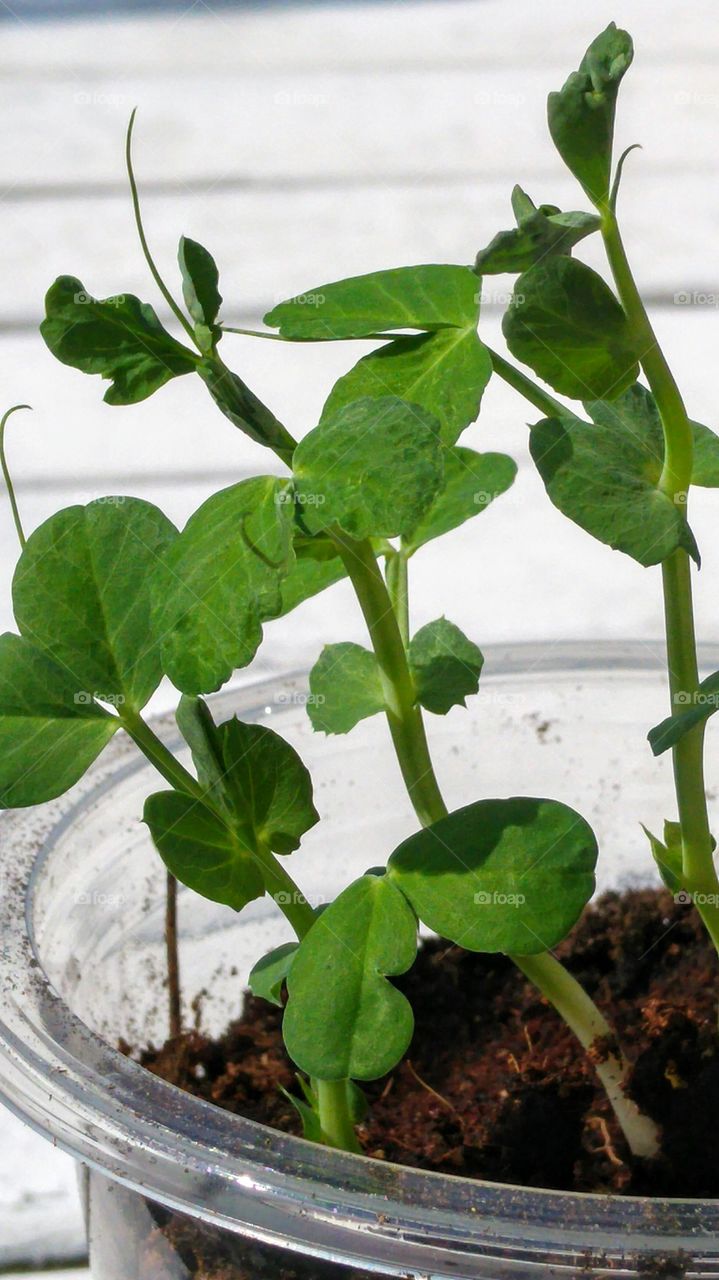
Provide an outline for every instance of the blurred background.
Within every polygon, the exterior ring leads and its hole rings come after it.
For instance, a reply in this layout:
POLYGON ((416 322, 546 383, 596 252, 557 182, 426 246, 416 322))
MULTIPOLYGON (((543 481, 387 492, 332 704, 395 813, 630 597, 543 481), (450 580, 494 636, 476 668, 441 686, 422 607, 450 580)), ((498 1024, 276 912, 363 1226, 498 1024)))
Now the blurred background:
MULTIPOLYGON (((113 492, 150 498, 180 524, 213 490, 273 465, 214 409, 198 379, 179 378, 142 405, 121 409, 102 404, 103 383, 55 363, 37 333, 46 288, 61 273, 77 274, 96 297, 132 291, 151 303, 173 330, 146 270, 135 236, 123 165, 124 134, 131 109, 138 106, 135 158, 149 240, 164 276, 177 288, 176 249, 181 233, 206 243, 219 264, 226 323, 255 328, 275 301, 348 274, 420 262, 469 262, 495 232, 511 225, 510 192, 518 181, 536 201, 582 209, 584 197, 552 149, 545 123, 545 94, 560 86, 594 36, 612 18, 633 32, 637 58, 620 96, 617 148, 641 142, 626 167, 619 208, 629 253, 693 417, 719 427, 716 369, 719 347, 719 188, 715 169, 719 113, 719 13, 714 0, 696 0, 690 11, 677 0, 511 0, 413 0, 407 3, 256 3, 126 0, 0 0, 2 134, 0 138, 0 303, 2 407, 29 401, 35 411, 12 420, 7 447, 27 531, 59 507, 113 492)), ((495 380, 465 444, 512 453, 520 465, 517 483, 484 516, 429 547, 414 561, 413 614, 417 626, 444 611, 481 646, 511 641, 634 637, 661 655, 660 576, 595 543, 549 505, 526 451, 528 408, 495 380)), ((3 1114, 0 1118, 0 1267, 82 1258, 82 1235, 70 1163, 3 1114)), ((227 336, 222 354, 297 436, 314 426, 333 381, 366 350, 358 344, 288 345, 227 336)), ((343 584, 301 608, 290 627, 272 623, 250 676, 311 663, 324 642, 362 638, 361 620, 343 584)), ((696 587, 700 635, 709 641, 719 635, 719 561, 712 493, 697 490, 691 519, 706 560, 696 587)), ((0 498, 0 623, 12 626, 9 587, 18 549, 5 494, 0 498)), ((495 276, 484 283, 483 327, 495 346, 512 279, 495 276)), ((579 255, 600 267, 599 245, 589 240, 579 255)))

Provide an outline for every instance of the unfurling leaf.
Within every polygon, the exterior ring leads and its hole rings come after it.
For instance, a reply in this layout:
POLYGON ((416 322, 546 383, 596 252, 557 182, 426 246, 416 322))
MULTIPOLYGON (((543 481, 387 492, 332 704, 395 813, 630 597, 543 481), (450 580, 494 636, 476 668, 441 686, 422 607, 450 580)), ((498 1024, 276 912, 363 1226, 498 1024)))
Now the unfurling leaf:
POLYGON ((266 954, 255 964, 250 973, 248 983, 250 990, 254 996, 262 998, 279 1007, 283 1006, 281 994, 299 944, 295 942, 289 942, 275 948, 266 954))
POLYGON ((612 399, 637 380, 639 355, 623 308, 602 277, 583 263, 571 257, 553 256, 533 266, 518 279, 512 300, 503 320, 503 330, 510 352, 557 391, 575 400, 612 399))
POLYGON ((368 537, 393 537, 416 525, 430 507, 443 482, 443 456, 438 422, 428 413, 393 396, 380 399, 365 398, 343 407, 310 432, 298 445, 294 457, 297 502, 301 505, 303 523, 311 533, 338 525, 349 536, 358 540, 368 537))
POLYGON ((285 428, 270 410, 251 390, 238 375, 229 370, 216 354, 203 359, 197 366, 197 371, 218 408, 229 421, 253 440, 272 449, 289 464, 294 450, 294 441, 285 428))
POLYGON ((596 421, 593 425, 570 416, 543 420, 531 428, 530 451, 553 504, 598 540, 625 553, 644 566, 656 565, 681 547, 698 559, 696 544, 682 508, 656 487, 661 469, 654 433, 641 411, 645 394, 638 385, 613 404, 588 405, 596 421))
POLYGON ((80 690, 72 672, 52 660, 23 637, 7 632, 0 637, 0 808, 24 807, 42 803, 58 797, 79 779, 112 737, 121 722, 95 702, 89 694, 80 690))
POLYGON ((655 836, 643 825, 643 829, 650 843, 652 854, 663 882, 670 891, 675 894, 681 889, 683 876, 683 855, 681 831, 680 823, 665 821, 664 826, 664 839, 662 840, 655 836))
POLYGON ((672 715, 650 730, 648 737, 653 754, 658 756, 674 746, 692 729, 708 720, 719 709, 719 671, 705 678, 699 685, 697 691, 680 691, 674 694, 674 704, 676 709, 672 715))
POLYGON ((293 961, 288 980, 289 1000, 284 1016, 283 1033, 288 1054, 301 1069, 319 1080, 376 1079, 395 1066, 407 1049, 413 1032, 413 1015, 408 1001, 386 978, 407 972, 416 956, 416 920, 402 893, 386 879, 368 875, 352 883, 319 917, 301 943, 293 961))
POLYGON ((31 535, 17 565, 13 581, 13 604, 19 631, 66 669, 77 689, 120 706, 125 702, 139 710, 158 686, 162 676, 160 641, 162 632, 155 629, 152 616, 153 594, 165 594, 170 585, 163 559, 178 537, 177 530, 158 508, 138 498, 111 497, 64 509, 51 517, 31 535))
POLYGON ((390 858, 388 874, 409 900, 420 920, 433 930, 469 950, 534 955, 555 946, 568 933, 593 892, 597 845, 591 828, 581 816, 566 805, 550 800, 517 797, 504 800, 483 800, 456 811, 403 842, 390 858))
POLYGON ((128 293, 102 300, 93 298, 77 278, 61 275, 46 294, 46 316, 40 327, 41 334, 53 355, 63 363, 89 374, 98 374, 112 382, 103 399, 114 405, 136 403, 146 398, 172 378, 195 371, 199 358, 178 342, 163 328, 152 307, 128 293))
POLYGON ((536 208, 531 200, 519 187, 515 187, 512 198, 517 224, 515 229, 498 233, 485 249, 478 251, 474 269, 478 275, 523 272, 542 259, 553 254, 569 255, 573 247, 584 238, 600 229, 600 220, 597 215, 583 212, 561 212, 556 206, 544 205, 536 208))
POLYGON ((408 652, 409 663, 417 692, 417 701, 428 711, 441 715, 447 714, 453 706, 465 706, 466 697, 477 692, 484 659, 478 647, 465 636, 459 628, 442 618, 423 626, 411 640, 408 652))
POLYGON ((477 418, 483 392, 492 374, 491 357, 477 335, 475 317, 469 329, 449 328, 434 333, 398 338, 364 357, 336 383, 324 407, 323 418, 332 417, 340 408, 360 398, 395 396, 427 411, 439 424, 443 443, 454 444, 461 432, 477 418))
POLYGON ((571 74, 560 91, 551 93, 548 100, 548 117, 550 132, 557 149, 570 170, 596 205, 602 206, 608 198, 610 185, 615 112, 620 83, 633 58, 633 47, 630 35, 612 23, 590 45, 582 60, 578 71, 571 74))
POLYGON ((509 489, 514 481, 517 470, 516 463, 506 455, 498 453, 481 454, 464 447, 459 446, 444 451, 444 479, 442 487, 432 504, 416 525, 405 531, 404 552, 409 557, 424 544, 452 530, 486 509, 494 500, 509 489))
POLYGON ((346 642, 325 646, 309 676, 310 696, 307 706, 308 714, 314 729, 329 734, 342 734, 348 732, 361 720, 385 710, 385 701, 378 663, 374 654, 357 644, 346 642))
POLYGON ((155 627, 162 640, 163 670, 181 691, 192 694, 217 690, 237 668, 250 663, 262 639, 262 622, 278 615, 282 609, 281 581, 292 566, 293 503, 290 484, 275 477, 258 477, 241 482, 210 497, 190 519, 165 558, 167 578, 164 590, 155 597, 155 627))
POLYGON ((479 300, 477 279, 469 267, 431 264, 379 271, 322 285, 282 302, 263 318, 267 325, 278 329, 283 337, 294 339, 329 340, 369 336, 380 330, 411 329, 433 331, 449 327, 464 329, 477 323, 479 300))
POLYGON ((149 796, 145 802, 144 819, 148 826, 154 843, 167 868, 176 879, 204 897, 239 911, 252 900, 263 896, 265 889, 262 872, 254 857, 254 848, 244 841, 236 827, 197 799, 178 791, 163 791, 149 796))
POLYGON ((183 298, 188 311, 195 324, 202 326, 209 330, 215 330, 217 317, 222 303, 222 297, 219 292, 219 273, 212 255, 198 242, 183 236, 179 242, 178 259, 182 277, 183 298))
POLYGON ((178 715, 178 724, 191 749, 198 778, 215 805, 231 818, 233 828, 240 830, 244 843, 253 849, 263 846, 283 856, 299 847, 301 836, 320 819, 313 802, 312 782, 309 773, 296 751, 285 739, 267 727, 233 718, 216 726, 203 699, 183 699, 178 715))

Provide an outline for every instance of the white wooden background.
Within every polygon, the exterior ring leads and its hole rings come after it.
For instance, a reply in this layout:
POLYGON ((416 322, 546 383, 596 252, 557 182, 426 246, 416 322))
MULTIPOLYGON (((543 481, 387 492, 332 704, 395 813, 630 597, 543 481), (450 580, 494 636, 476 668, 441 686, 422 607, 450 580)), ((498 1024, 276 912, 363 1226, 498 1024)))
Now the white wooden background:
MULTIPOLYGON (((613 17, 634 32, 638 59, 621 92, 619 144, 643 143, 626 168, 620 209, 632 258, 694 417, 719 426, 716 386, 719 345, 719 192, 716 156, 719 121, 719 12, 714 0, 583 0, 513 0, 458 0, 214 12, 206 0, 190 1, 182 14, 28 24, 1 0, 7 18, 0 27, 0 212, 0 328, 3 332, 0 405, 29 400, 36 412, 13 420, 8 444, 24 519, 30 529, 61 505, 123 490, 152 499, 180 522, 214 489, 268 465, 262 453, 213 410, 198 380, 179 379, 143 405, 126 409, 103 406, 101 383, 54 363, 36 333, 44 291, 57 273, 77 273, 96 296, 131 290, 157 304, 134 237, 123 173, 123 134, 130 109, 139 105, 136 157, 150 239, 164 272, 171 277, 179 233, 206 242, 220 264, 227 321, 253 325, 276 300, 346 274, 414 262, 468 262, 496 230, 510 225, 509 194, 516 180, 537 200, 582 208, 581 195, 552 150, 543 117, 546 92, 559 86, 593 36, 613 17)), ((488 391, 480 424, 466 433, 467 444, 511 451, 521 464, 517 486, 489 512, 415 560, 415 618, 419 624, 444 611, 481 644, 511 639, 636 636, 655 647, 661 630, 658 578, 594 543, 550 507, 526 458, 526 407, 498 383, 488 391)), ((82 1247, 71 1163, 7 1116, 0 1117, 0 1264, 76 1255, 82 1247)), ((227 337, 223 354, 297 434, 311 428, 333 379, 359 355, 358 346, 292 347, 227 337)), ((270 625, 258 671, 312 661, 323 641, 362 637, 349 590, 341 586, 301 609, 290 626, 270 625)), ((704 639, 719 635, 719 561, 710 494, 698 494, 691 517, 706 559, 698 584, 698 614, 704 639)), ((16 549, 6 501, 0 509, 0 624, 10 626, 9 587, 16 549)), ((508 280, 486 281, 485 329, 496 341, 508 280)))

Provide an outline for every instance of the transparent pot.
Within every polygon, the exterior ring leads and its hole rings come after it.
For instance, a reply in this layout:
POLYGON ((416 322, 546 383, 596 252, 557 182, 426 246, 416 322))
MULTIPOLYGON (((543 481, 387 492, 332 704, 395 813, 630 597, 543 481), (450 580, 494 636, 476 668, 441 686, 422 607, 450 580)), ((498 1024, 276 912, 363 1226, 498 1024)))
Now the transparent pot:
MULTIPOLYGON (((153 1077, 115 1049, 120 1037, 137 1045, 165 1039, 166 995, 163 986, 163 870, 140 820, 144 796, 159 783, 129 742, 117 739, 79 788, 41 810, 10 813, 2 819, 2 901, 0 905, 0 1092, 14 1111, 81 1162, 94 1280, 336 1280, 373 1275, 462 1280, 557 1276, 719 1275, 719 1201, 654 1200, 531 1190, 433 1174, 328 1151, 215 1108, 153 1077)), ((507 646, 488 651, 482 690, 466 710, 429 720, 439 777, 452 807, 486 795, 550 795, 576 806, 595 826, 602 851, 598 887, 654 881, 641 821, 656 827, 673 809, 669 761, 653 761, 644 734, 666 711, 661 644, 507 646)), ((261 683, 218 697, 214 711, 272 724, 297 747, 313 773, 321 819, 293 859, 293 870, 309 899, 325 900, 353 876, 383 861, 414 825, 382 720, 365 721, 345 740, 312 735, 304 708, 306 681, 300 676, 261 683)), ((203 1025, 217 1032, 236 1014, 249 967, 259 954, 289 936, 283 917, 268 902, 253 903, 240 916, 183 892, 180 896, 183 983, 186 1001, 204 990, 203 1025)), ((719 778, 719 756, 710 736, 709 778, 719 778)), ((157 726, 174 747, 178 736, 170 718, 157 726)), ((719 667, 719 653, 701 654, 703 671, 719 667)))

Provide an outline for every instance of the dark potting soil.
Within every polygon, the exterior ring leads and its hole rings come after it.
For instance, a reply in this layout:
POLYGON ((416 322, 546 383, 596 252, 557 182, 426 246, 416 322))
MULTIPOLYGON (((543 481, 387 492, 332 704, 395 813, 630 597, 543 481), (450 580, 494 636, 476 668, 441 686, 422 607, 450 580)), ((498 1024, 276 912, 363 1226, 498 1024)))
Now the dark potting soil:
MULTIPOLYGON (((538 1187, 655 1196, 719 1197, 719 1037, 717 1033, 718 962, 694 909, 678 903, 663 889, 609 893, 589 907, 557 954, 611 1019, 633 1068, 629 1093, 662 1126, 662 1154, 650 1163, 632 1159, 589 1060, 568 1028, 514 965, 501 955, 472 954, 441 940, 425 941, 412 972, 394 981, 407 995, 415 1011, 416 1031, 406 1059, 387 1078, 363 1086, 370 1102, 368 1117, 358 1132, 365 1153, 375 1158, 466 1177, 538 1187)), ((246 994, 241 1016, 215 1041, 194 1030, 140 1056, 146 1068, 194 1095, 277 1129, 300 1133, 297 1115, 278 1087, 296 1090, 295 1072, 283 1049, 280 1010, 246 994)), ((215 1278, 215 1272, 195 1268, 195 1275, 215 1278)), ((301 1273, 289 1269, 288 1280, 301 1273)))

